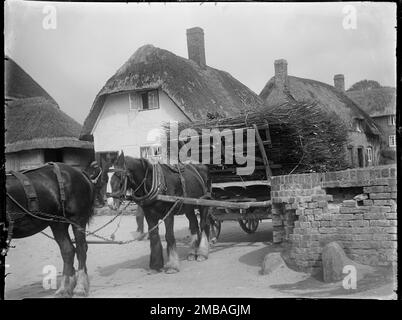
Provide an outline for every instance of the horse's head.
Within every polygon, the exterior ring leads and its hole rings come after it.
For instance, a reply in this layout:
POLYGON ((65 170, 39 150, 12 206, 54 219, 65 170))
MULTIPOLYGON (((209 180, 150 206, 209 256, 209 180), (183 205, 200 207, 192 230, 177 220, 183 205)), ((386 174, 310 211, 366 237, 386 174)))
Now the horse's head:
POLYGON ((125 161, 125 156, 122 150, 120 154, 113 164, 109 169, 108 173, 107 192, 107 202, 109 207, 113 210, 117 210, 120 206, 125 195, 127 190, 127 173, 125 161))
POLYGON ((84 168, 84 173, 89 177, 93 184, 97 184, 100 179, 101 173, 102 175, 102 170, 96 161, 93 161, 85 170, 84 168))

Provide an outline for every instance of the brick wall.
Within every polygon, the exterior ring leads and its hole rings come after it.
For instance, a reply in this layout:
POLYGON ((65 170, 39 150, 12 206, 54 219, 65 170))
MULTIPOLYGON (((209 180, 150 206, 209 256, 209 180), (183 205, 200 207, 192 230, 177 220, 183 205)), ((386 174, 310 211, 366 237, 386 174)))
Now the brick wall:
POLYGON ((335 240, 342 246, 349 257, 358 262, 370 265, 387 265, 396 264, 397 223, 396 188, 396 166, 382 166, 333 172, 277 176, 272 178, 271 187, 273 234, 274 243, 289 241, 289 260, 300 270, 314 273, 321 268, 321 253, 324 245, 335 240), (331 192, 342 190, 351 198, 336 203, 331 192), (359 190, 361 195, 358 200, 354 200, 350 190, 359 190))

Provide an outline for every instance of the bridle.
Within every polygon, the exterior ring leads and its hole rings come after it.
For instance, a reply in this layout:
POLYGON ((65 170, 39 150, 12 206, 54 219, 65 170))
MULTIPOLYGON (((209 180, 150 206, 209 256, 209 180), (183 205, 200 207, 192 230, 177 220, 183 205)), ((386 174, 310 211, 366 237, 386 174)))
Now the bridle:
POLYGON ((91 182, 95 185, 98 181, 103 172, 102 168, 99 168, 100 170, 99 174, 94 178, 90 178, 91 182))
POLYGON ((108 172, 112 172, 117 173, 115 172, 121 173, 121 178, 119 179, 123 179, 123 182, 120 189, 114 192, 108 193, 106 193, 107 197, 111 197, 117 199, 123 199, 126 195, 128 179, 128 171, 124 169, 120 169, 117 168, 113 169, 109 169, 108 172))
POLYGON ((152 164, 152 181, 151 188, 147 190, 146 182, 150 171, 148 166, 146 166, 144 177, 142 180, 132 192, 131 196, 126 196, 128 185, 130 178, 130 172, 126 169, 119 169, 121 168, 110 169, 109 172, 116 172, 121 173, 121 179, 123 180, 121 184, 121 188, 114 192, 106 194, 109 197, 122 200, 127 198, 134 201, 138 204, 142 205, 146 202, 152 202, 160 192, 164 180, 162 171, 161 170, 160 164, 156 163, 157 164, 152 164), (144 195, 135 195, 142 187, 144 190, 144 195))

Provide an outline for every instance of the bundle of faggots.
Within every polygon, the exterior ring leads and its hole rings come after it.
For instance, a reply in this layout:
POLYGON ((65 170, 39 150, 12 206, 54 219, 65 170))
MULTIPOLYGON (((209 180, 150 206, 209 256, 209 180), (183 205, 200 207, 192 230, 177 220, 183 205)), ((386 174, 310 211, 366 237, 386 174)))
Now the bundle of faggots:
MULTIPOLYGON (((257 179, 263 179, 266 175, 264 156, 261 151, 261 146, 265 151, 272 175, 297 173, 335 171, 346 168, 347 127, 337 115, 326 111, 314 102, 288 102, 283 104, 234 117, 210 119, 209 120, 178 124, 178 132, 183 132, 184 129, 193 129, 186 132, 194 132, 188 136, 208 136, 208 131, 226 133, 221 135, 221 143, 218 147, 214 138, 202 140, 211 142, 210 149, 210 162, 206 163, 205 156, 202 162, 206 164, 210 164, 212 172, 221 176, 224 181, 232 178, 236 180, 236 168, 248 166, 251 162, 245 163, 244 159, 247 155, 247 129, 258 129, 258 135, 254 135, 255 155, 248 156, 248 160, 255 162, 255 169, 252 174, 237 178, 242 180, 257 179), (213 153, 218 148, 221 152, 220 163, 213 158, 213 153), (233 154, 233 164, 225 156, 225 152, 231 149, 233 154), (236 139, 236 132, 243 131, 243 139, 236 139), (233 132, 232 139, 227 139, 229 130, 233 132)), ((164 128, 168 138, 174 141, 171 126, 166 124, 164 128)), ((186 140, 179 139, 179 149, 189 143, 191 137, 186 140)), ((200 150, 208 150, 204 145, 200 150)))

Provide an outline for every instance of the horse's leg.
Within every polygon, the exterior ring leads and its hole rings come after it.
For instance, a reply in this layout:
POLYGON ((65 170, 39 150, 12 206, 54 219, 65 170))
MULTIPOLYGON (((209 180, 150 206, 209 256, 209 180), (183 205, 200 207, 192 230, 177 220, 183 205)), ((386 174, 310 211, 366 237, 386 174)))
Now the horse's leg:
POLYGON ((190 251, 187 257, 188 260, 193 261, 197 258, 196 257, 197 252, 196 252, 199 240, 199 230, 198 221, 193 207, 188 207, 183 210, 185 210, 185 214, 187 218, 189 221, 190 230, 191 234, 190 247, 190 251))
MULTIPOLYGON (((150 240, 150 246, 151 250, 150 261, 150 269, 158 271, 162 269, 164 264, 163 259, 163 250, 159 234, 159 228, 157 227, 149 233, 150 240)), ((149 230, 156 226, 158 222, 157 216, 152 210, 148 209, 144 209, 144 214, 147 221, 148 226, 149 230)))
POLYGON ((197 251, 197 261, 203 261, 207 259, 208 258, 209 250, 209 225, 208 216, 209 208, 207 207, 201 207, 199 208, 200 212, 200 221, 201 237, 197 251))
POLYGON ((179 271, 179 259, 176 248, 176 241, 174 235, 174 216, 175 215, 171 214, 165 219, 165 224, 166 232, 165 237, 167 244, 167 249, 168 261, 166 265, 166 273, 175 273, 179 271))
POLYGON ((73 230, 76 243, 76 250, 78 263, 77 280, 77 284, 73 292, 75 295, 82 296, 87 296, 89 292, 89 276, 88 278, 86 263, 88 246, 86 240, 86 233, 85 235, 86 224, 82 224, 81 229, 73 225, 73 230))
POLYGON ((50 226, 56 241, 60 249, 64 264, 63 269, 63 273, 60 288, 56 291, 55 295, 62 297, 71 297, 73 293, 74 288, 76 284, 76 280, 74 266, 74 262, 75 250, 68 232, 68 224, 59 223, 55 223, 50 226))

